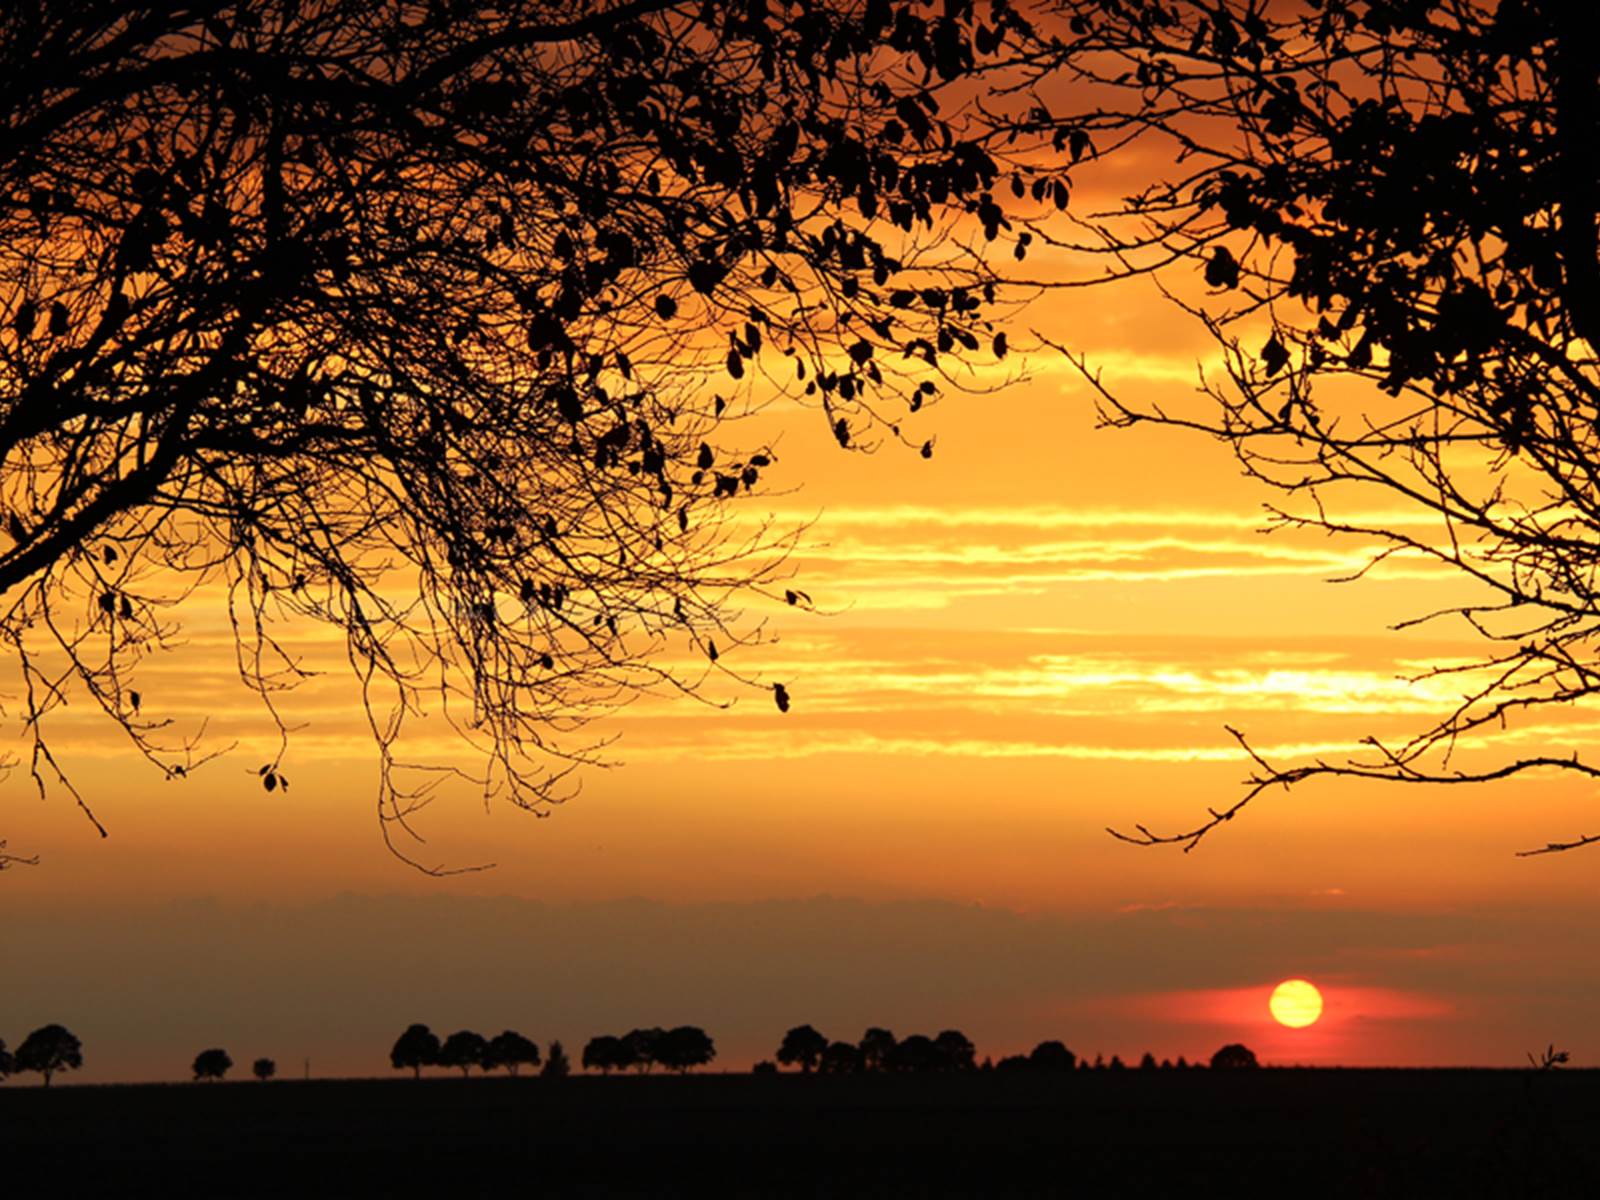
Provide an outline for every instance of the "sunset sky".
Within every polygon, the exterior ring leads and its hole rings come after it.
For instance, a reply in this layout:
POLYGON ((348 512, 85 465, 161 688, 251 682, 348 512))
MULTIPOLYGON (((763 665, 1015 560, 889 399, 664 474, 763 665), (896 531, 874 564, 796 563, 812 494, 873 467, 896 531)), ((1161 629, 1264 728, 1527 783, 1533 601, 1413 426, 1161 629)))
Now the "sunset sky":
MULTIPOLYGON (((165 782, 94 717, 60 719, 53 744, 111 836, 102 841, 59 789, 41 801, 21 768, 0 789, 0 836, 43 863, 0 876, 0 1035, 13 1047, 32 1027, 59 1021, 84 1041, 83 1081, 182 1078, 200 1048, 276 1057, 284 1074, 385 1075, 388 1048, 407 1023, 521 1033, 577 1051, 592 1034, 693 1022, 713 1034, 726 1069, 770 1056, 784 1030, 803 1021, 852 1042, 871 1024, 906 1034, 958 1027, 994 1058, 1058 1037, 1079 1054, 1206 1058, 1223 1042, 1245 1041, 1269 1064, 1517 1065, 1552 1041, 1582 1066, 1600 1062, 1594 1007, 1595 852, 1519 860, 1513 852, 1595 828, 1592 786, 1537 778, 1468 791, 1325 784, 1265 797, 1191 854, 1114 842, 1105 826, 1183 829, 1237 796, 1249 765, 1223 727, 1233 724, 1270 756, 1290 761, 1420 729, 1452 699, 1451 686, 1402 677, 1473 651, 1459 626, 1390 633, 1390 624, 1460 598, 1460 585, 1403 560, 1356 584, 1327 583, 1364 562, 1362 546, 1262 528, 1265 493, 1242 479, 1227 450, 1169 430, 1097 431, 1089 391, 1027 328, 1086 351, 1123 395, 1176 400, 1192 393, 1209 344, 1147 284, 1039 300, 1017 322, 1019 352, 972 382, 1001 390, 948 395, 916 428, 938 442, 931 462, 902 447, 842 454, 820 415, 781 410, 757 418, 751 437, 781 436, 772 492, 744 501, 745 519, 811 524, 792 567, 819 611, 752 609, 776 640, 738 653, 735 667, 794 695, 786 716, 764 691, 712 678, 703 699, 646 699, 593 728, 618 739, 549 820, 457 795, 419 817, 424 862, 494 870, 429 879, 386 852, 373 813, 375 754, 353 709, 338 644, 310 629, 296 642, 330 673, 289 698, 288 792, 263 793, 254 770, 274 753, 271 726, 236 682, 224 614, 195 605, 184 616, 188 646, 144 675, 149 703, 234 750, 187 781, 165 782), (1323 989, 1327 1015, 1303 1031, 1276 1027, 1265 1006, 1273 984, 1299 976, 1323 989)), ((1578 715, 1506 736, 1554 751, 1592 741, 1596 725, 1578 715)))

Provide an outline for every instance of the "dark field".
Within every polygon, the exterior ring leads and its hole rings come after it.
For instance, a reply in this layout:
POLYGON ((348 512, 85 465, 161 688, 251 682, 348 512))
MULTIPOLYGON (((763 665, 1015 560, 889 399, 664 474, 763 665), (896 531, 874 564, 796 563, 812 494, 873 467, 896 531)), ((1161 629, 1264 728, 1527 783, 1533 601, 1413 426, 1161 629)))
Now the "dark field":
POLYGON ((777 1077, 719 1076, 544 1079, 495 1078, 32 1088, 0 1087, 0 1195, 413 1195, 1094 1195, 1463 1196, 1600 1196, 1600 1072, 1261 1070, 1250 1072, 1096 1072, 1047 1077, 987 1073, 962 1076, 777 1077))

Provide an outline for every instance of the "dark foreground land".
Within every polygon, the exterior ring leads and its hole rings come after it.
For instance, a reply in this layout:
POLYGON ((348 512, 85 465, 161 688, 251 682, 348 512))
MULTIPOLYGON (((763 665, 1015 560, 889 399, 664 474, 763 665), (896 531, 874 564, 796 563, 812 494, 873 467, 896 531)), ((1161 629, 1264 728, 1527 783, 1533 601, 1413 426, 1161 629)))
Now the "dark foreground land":
POLYGON ((1082 1196, 1570 1196, 1600 1196, 1600 1072, 1261 1070, 1240 1072, 1097 1072, 1045 1077, 989 1073, 953 1076, 450 1079, 32 1088, 0 1087, 0 1193, 19 1195, 401 1195, 1082 1196))

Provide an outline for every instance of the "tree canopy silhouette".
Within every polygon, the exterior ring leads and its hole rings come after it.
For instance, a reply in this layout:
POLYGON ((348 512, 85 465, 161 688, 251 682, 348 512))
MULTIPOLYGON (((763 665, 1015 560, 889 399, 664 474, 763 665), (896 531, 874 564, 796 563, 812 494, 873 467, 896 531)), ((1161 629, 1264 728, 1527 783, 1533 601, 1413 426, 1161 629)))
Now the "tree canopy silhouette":
MULTIPOLYGON (((1254 769, 1243 797, 1188 830, 1118 834, 1136 842, 1194 844, 1268 788, 1332 775, 1413 784, 1493 781, 1537 770, 1597 778, 1600 765, 1557 733, 1535 730, 1550 745, 1489 758, 1470 742, 1595 698, 1600 530, 1600 255, 1600 174, 1593 151, 1600 107, 1585 9, 1551 0, 1054 0, 1012 82, 1019 104, 991 114, 1036 170, 1031 193, 1019 173, 1017 193, 1067 206, 1066 176, 1130 154, 1171 168, 1105 212, 1036 216, 1030 227, 1041 239, 1089 256, 1094 269, 1075 283, 1147 276, 1214 334, 1222 367, 1194 403, 1165 396, 1158 406, 1130 402, 1076 348, 1061 346, 1098 390, 1103 419, 1113 427, 1155 423, 1198 430, 1228 444, 1247 473, 1279 492, 1270 516, 1278 526, 1334 532, 1375 548, 1366 572, 1392 558, 1433 561, 1460 582, 1460 602, 1405 624, 1457 622, 1485 646, 1477 661, 1439 663, 1421 676, 1451 683, 1464 698, 1402 742, 1371 739, 1352 756, 1278 765, 1252 753, 1254 769)), ((1580 836, 1534 853, 1596 841, 1580 836)))
POLYGON ((252 1065, 252 1071, 256 1079, 262 1081, 268 1081, 276 1075, 276 1063, 272 1058, 262 1057, 255 1060, 252 1065))
POLYGON ((1235 1043, 1225 1045, 1217 1050, 1209 1061, 1212 1069, 1245 1069, 1258 1067, 1259 1063, 1254 1052, 1242 1044, 1235 1043))
POLYGON ((776 6, 653 0, 513 0, 490 6, 443 0, 234 0, 202 5, 60 3, 6 5, 0 23, 7 115, 0 150, 0 637, 17 668, 34 779, 72 785, 49 749, 50 717, 71 699, 95 704, 162 773, 179 778, 220 749, 161 715, 173 698, 141 689, 138 664, 179 641, 175 617, 207 605, 225 610, 236 634, 239 672, 280 734, 258 780, 268 792, 287 786, 283 693, 317 669, 285 645, 286 630, 320 622, 341 634, 381 763, 379 810, 388 840, 445 779, 536 809, 567 796, 566 775, 598 749, 585 722, 644 688, 694 690, 713 671, 750 685, 725 652, 753 635, 735 611, 741 595, 804 600, 780 581, 790 531, 731 524, 729 505, 762 484, 773 450, 739 441, 746 401, 788 395, 812 406, 843 447, 920 439, 905 422, 948 384, 962 358, 1005 352, 989 326, 995 279, 949 227, 971 213, 993 234, 995 163, 979 140, 954 133, 939 98, 1022 25, 1005 4, 952 0, 936 10, 823 0, 776 6), (475 762, 405 766, 399 748, 425 704, 467 742, 475 762))
POLYGON ((204 1080, 214 1081, 223 1079, 233 1065, 233 1061, 224 1049, 212 1048, 201 1052, 196 1056, 192 1065, 193 1078, 197 1081, 204 1080))
POLYGON ((656 1059, 666 1068, 683 1074, 692 1068, 708 1064, 716 1057, 716 1050, 713 1040, 703 1029, 693 1026, 680 1026, 666 1031, 660 1038, 655 1049, 656 1059))
POLYGON ((486 1056, 490 1043, 481 1035, 471 1030, 462 1030, 449 1034, 438 1051, 437 1064, 444 1067, 458 1068, 466 1078, 472 1067, 477 1066, 486 1073, 491 1068, 486 1056))
POLYGON ((582 1067, 586 1070, 598 1070, 603 1074, 608 1074, 612 1070, 625 1068, 631 1061, 620 1039, 613 1035, 598 1035, 589 1039, 582 1053, 582 1067))
POLYGON ((36 1072, 42 1075, 45 1087, 49 1086, 54 1075, 60 1071, 81 1069, 83 1061, 81 1044, 76 1036, 59 1024, 49 1024, 30 1033, 18 1047, 14 1055, 13 1064, 16 1071, 36 1072))
POLYGON ((775 1055, 777 1062, 784 1065, 798 1065, 804 1073, 810 1073, 816 1068, 829 1045, 827 1038, 808 1024, 792 1028, 786 1032, 775 1055))
POLYGON ((0 1039, 0 1081, 10 1075, 15 1068, 13 1057, 7 1049, 4 1039, 0 1039))
POLYGON ((438 1064, 441 1046, 438 1037, 424 1024, 413 1024, 398 1038, 390 1053, 391 1064, 396 1069, 412 1069, 415 1078, 420 1078, 421 1067, 438 1064))
POLYGON ((519 1033, 507 1030, 489 1040, 483 1056, 482 1065, 485 1071, 503 1068, 512 1076, 516 1076, 522 1066, 537 1067, 542 1059, 537 1044, 519 1033))
POLYGON ((541 1069, 541 1077, 556 1079, 565 1078, 570 1074, 571 1068, 570 1061, 561 1042, 557 1040, 550 1043, 548 1055, 541 1069))

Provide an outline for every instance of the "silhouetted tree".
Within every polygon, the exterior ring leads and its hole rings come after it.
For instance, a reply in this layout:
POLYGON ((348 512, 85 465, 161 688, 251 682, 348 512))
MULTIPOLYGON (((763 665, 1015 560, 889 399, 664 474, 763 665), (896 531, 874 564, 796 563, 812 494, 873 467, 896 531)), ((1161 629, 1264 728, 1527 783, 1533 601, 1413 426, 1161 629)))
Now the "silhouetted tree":
POLYGON ((1179 1055, 1175 1063, 1175 1069, 1188 1069, 1190 1065, 1184 1056, 1179 1055))
MULTIPOLYGON (((1305 0, 1170 0, 1159 5, 1053 0, 1020 57, 1012 107, 996 133, 1014 133, 1020 200, 1011 214, 1090 260, 1082 281, 1150 275, 1215 338, 1222 369, 1207 372, 1200 401, 1132 403, 1075 350, 1066 351, 1099 393, 1103 420, 1118 427, 1153 423, 1202 431, 1230 446, 1246 474, 1275 490, 1274 523, 1349 537, 1374 566, 1393 556, 1432 561, 1460 582, 1458 600, 1405 623, 1455 622, 1484 641, 1477 662, 1456 658, 1419 671, 1452 695, 1436 720, 1403 740, 1367 739, 1349 756, 1271 763, 1231 729, 1254 765, 1243 797, 1170 834, 1136 826, 1128 841, 1193 845, 1266 791, 1325 777, 1443 785, 1495 781, 1534 771, 1600 778, 1592 749, 1552 734, 1548 751, 1519 738, 1503 756, 1473 748, 1516 717, 1537 727, 1539 712, 1584 701, 1600 691, 1593 627, 1600 616, 1600 357, 1593 44, 1587 7, 1556 0, 1305 0), (1046 216, 1101 155, 1144 174, 1140 184, 1114 181, 1127 200, 1107 211, 1046 216)), ((1598 834, 1548 843, 1537 854, 1600 841, 1598 834)))
POLYGON ((665 1032, 659 1038, 655 1047, 655 1059, 665 1067, 682 1073, 694 1067, 706 1065, 715 1058, 716 1052, 713 1040, 701 1028, 690 1026, 680 1026, 665 1032))
POLYGON ((1114 1053, 1108 1065, 1108 1069, 1115 1070, 1122 1070, 1126 1069, 1126 1064, 1114 1053))
POLYGON ((817 1065, 829 1044, 827 1039, 810 1025, 803 1025, 790 1029, 785 1035, 775 1055, 777 1062, 786 1066, 799 1065, 803 1073, 810 1073, 817 1065))
MULTIPOLYGON (((0 162, 0 530, 1 635, 23 674, 22 724, 37 740, 74 682, 168 776, 185 775, 208 756, 154 713, 168 697, 138 691, 134 663, 178 639, 169 610, 227 585, 245 679, 286 738, 275 696, 306 673, 279 641, 291 617, 329 623, 344 635, 379 747, 381 827, 389 840, 440 778, 400 765, 396 741, 438 688, 485 765, 473 784, 531 808, 564 797, 563 776, 589 754, 554 737, 642 686, 693 689, 748 632, 725 627, 739 592, 775 593, 786 532, 738 538, 723 526, 724 504, 759 485, 772 450, 738 442, 742 397, 755 382, 813 405, 843 447, 917 438, 908 424, 963 360, 1003 352, 988 323, 995 277, 950 229, 970 209, 992 231, 997 164, 981 139, 954 132, 937 97, 962 81, 1016 20, 1005 7, 953 0, 928 17, 842 0, 792 6, 560 0, 374 8, 367 0, 238 0, 229 4, 120 6, 59 0, 7 7, 0 31, 8 119, 0 162), (688 645, 703 668, 675 665, 688 645)), ((258 774, 268 791, 286 786, 281 747, 258 774)), ((41 739, 35 773, 58 774, 41 739)))
POLYGON ((201 1052, 195 1057, 192 1066, 194 1080, 198 1081, 203 1080, 214 1081, 222 1079, 233 1066, 233 1061, 224 1049, 212 1048, 201 1052))
POLYGON ((517 1075, 521 1066, 539 1066, 540 1054, 537 1044, 518 1033, 507 1030, 488 1041, 481 1064, 485 1071, 504 1068, 513 1076, 517 1075))
POLYGON ((620 1038, 610 1035, 600 1035, 590 1039, 584 1049, 582 1056, 582 1065, 585 1070, 598 1070, 607 1075, 612 1070, 625 1068, 628 1063, 625 1057, 625 1049, 620 1038))
POLYGON ((15 1071, 35 1072, 42 1075, 46 1087, 50 1086, 53 1075, 59 1071, 80 1069, 82 1065, 82 1047, 76 1036, 59 1024, 49 1024, 30 1033, 18 1047, 12 1060, 15 1071))
POLYGON ((255 1060, 252 1065, 252 1070, 255 1078, 261 1081, 271 1080, 276 1074, 276 1065, 274 1059, 263 1057, 255 1060))
POLYGON ((1152 1070, 1157 1069, 1157 1063, 1153 1056, 1153 1054, 1147 1051, 1142 1056, 1139 1063, 1140 1070, 1152 1070))
POLYGON ((392 1049, 390 1055, 392 1066, 396 1069, 412 1069, 415 1078, 420 1078, 421 1067, 438 1065, 441 1047, 438 1037, 432 1033, 428 1026, 421 1024, 412 1024, 399 1038, 392 1049))
POLYGON ((753 1064, 751 1071, 752 1075, 774 1075, 779 1074, 777 1064, 769 1060, 760 1060, 753 1064))
POLYGON ((947 1069, 960 1070, 974 1070, 976 1047, 964 1034, 957 1030, 945 1030, 936 1035, 934 1043, 942 1058, 947 1069))
POLYGON ((548 1056, 541 1070, 541 1077, 558 1079, 567 1077, 571 1071, 570 1061, 560 1041, 551 1041, 548 1056))
POLYGON ((485 1059, 488 1043, 481 1035, 469 1030, 462 1030, 450 1034, 444 1041, 438 1053, 438 1066, 460 1068, 464 1077, 468 1076, 472 1067, 477 1066, 486 1071, 485 1059))
POLYGON ((826 1074, 847 1074, 858 1073, 864 1069, 864 1057, 860 1048, 847 1042, 837 1041, 828 1045, 819 1058, 819 1072, 826 1074))
POLYGON ((1028 1056, 1021 1055, 1011 1055, 1002 1057, 993 1068, 998 1071, 1010 1072, 1034 1070, 1035 1066, 1028 1056))
POLYGON ((923 1072, 939 1070, 947 1066, 947 1059, 942 1049, 932 1039, 920 1034, 913 1034, 899 1041, 886 1060, 886 1068, 891 1071, 904 1072, 923 1072))
POLYGON ((862 1056, 862 1069, 869 1071, 883 1070, 888 1057, 892 1052, 896 1044, 896 1039, 893 1033, 887 1029, 876 1027, 868 1027, 858 1045, 862 1056))
POLYGON ((1052 1071, 1072 1071, 1076 1062, 1076 1055, 1059 1040, 1048 1040, 1038 1044, 1030 1053, 1029 1062, 1038 1069, 1052 1071))
POLYGON ((622 1058, 627 1066, 631 1066, 641 1073, 649 1073, 653 1066, 660 1062, 659 1054, 661 1042, 666 1032, 658 1027, 632 1029, 622 1037, 622 1058))
POLYGON ((7 1049, 4 1039, 0 1039, 0 1081, 2 1081, 14 1071, 14 1059, 7 1049))
POLYGON ((1213 1054, 1209 1065, 1214 1069, 1231 1069, 1254 1068, 1259 1066, 1256 1056, 1249 1048, 1241 1044, 1226 1044, 1213 1054))

